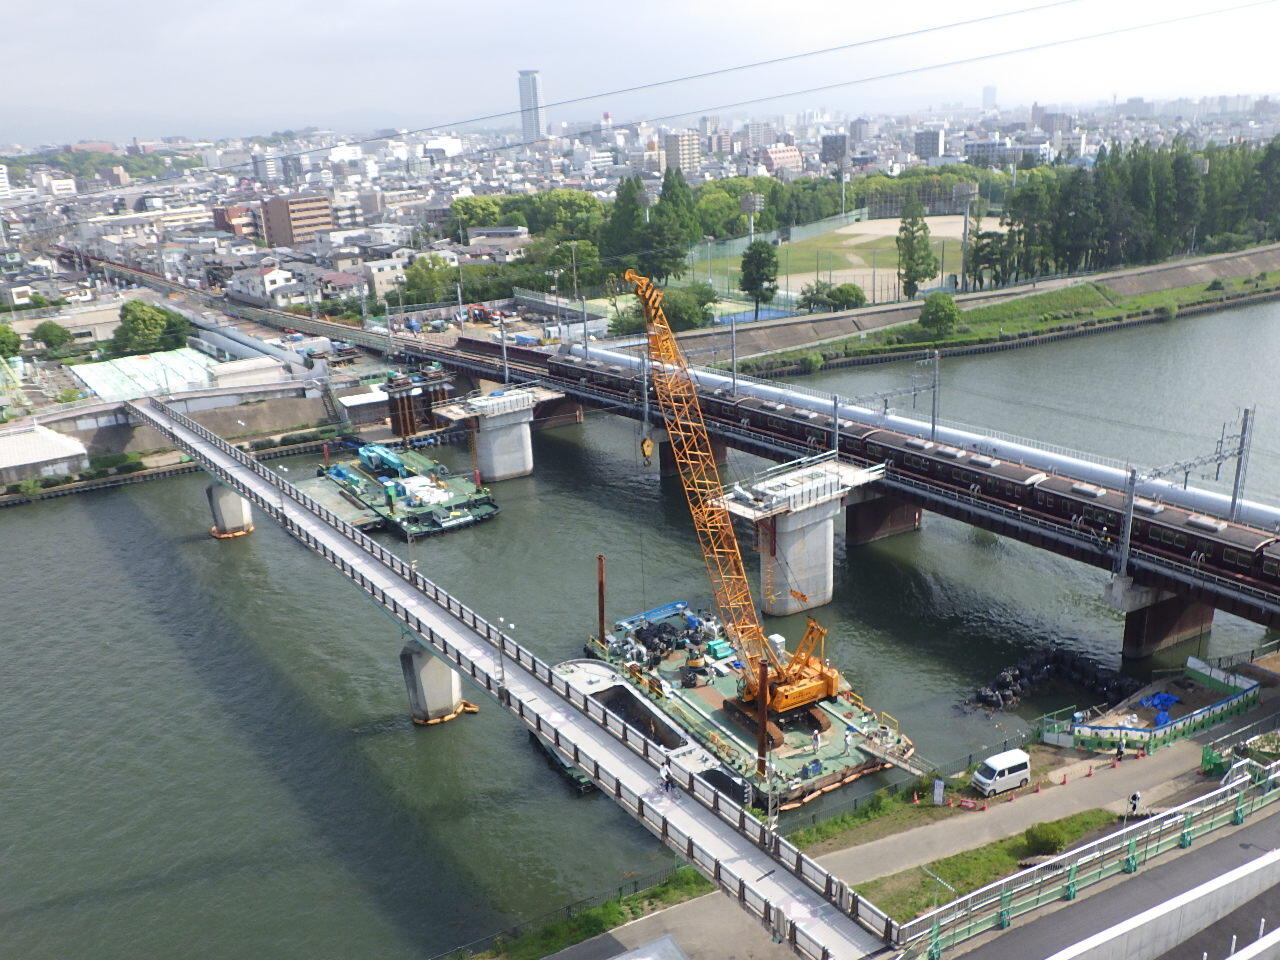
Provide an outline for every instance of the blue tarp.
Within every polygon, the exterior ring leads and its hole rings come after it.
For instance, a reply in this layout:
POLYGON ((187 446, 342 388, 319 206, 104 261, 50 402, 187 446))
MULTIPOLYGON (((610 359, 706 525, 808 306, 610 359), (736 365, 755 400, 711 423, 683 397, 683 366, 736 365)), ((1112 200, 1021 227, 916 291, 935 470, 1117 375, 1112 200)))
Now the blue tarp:
POLYGON ((1141 706, 1150 708, 1160 711, 1167 711, 1169 707, 1176 703, 1180 702, 1180 698, 1175 695, 1167 693, 1159 693, 1148 697, 1142 698, 1139 702, 1141 706))

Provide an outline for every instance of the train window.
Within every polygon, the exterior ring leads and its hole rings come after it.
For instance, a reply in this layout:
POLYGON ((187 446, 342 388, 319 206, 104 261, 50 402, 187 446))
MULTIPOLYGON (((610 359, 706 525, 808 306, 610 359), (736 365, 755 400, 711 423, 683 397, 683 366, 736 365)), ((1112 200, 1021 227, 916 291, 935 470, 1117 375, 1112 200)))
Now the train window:
POLYGON ((1176 534, 1174 537, 1174 545, 1179 548, 1185 548, 1187 543, 1187 537, 1183 534, 1176 534))
POLYGON ((1042 491, 1037 491, 1035 497, 1037 505, 1038 504, 1044 505, 1045 501, 1045 497, 1042 491))
POLYGON ((1046 505, 1051 508, 1054 508, 1055 504, 1054 496, 1050 495, 1046 495, 1046 505))
POLYGON ((1280 562, 1272 560, 1265 560, 1263 564, 1263 570, 1266 575, 1274 577, 1280 576, 1280 562))
POLYGON ((874 457, 878 457, 881 453, 883 449, 877 444, 871 443, 867 445, 867 450, 868 454, 874 457))

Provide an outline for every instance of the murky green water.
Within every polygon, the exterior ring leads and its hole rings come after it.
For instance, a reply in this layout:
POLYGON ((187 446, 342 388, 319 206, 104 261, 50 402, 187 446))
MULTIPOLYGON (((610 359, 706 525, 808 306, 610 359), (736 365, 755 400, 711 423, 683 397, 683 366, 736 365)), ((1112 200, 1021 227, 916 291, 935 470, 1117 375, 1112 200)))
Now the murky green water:
MULTIPOLYGON (((395 626, 332 570, 266 522, 249 538, 221 543, 208 538, 202 478, 193 476, 4 511, 0 516, 0 741, 4 748, 0 955, 29 958, 205 956, 423 958, 671 862, 655 843, 605 798, 576 799, 495 705, 447 726, 418 730, 407 721, 395 626)), ((837 599, 819 614, 831 631, 829 651, 873 704, 896 715, 928 755, 945 759, 1001 737, 1021 721, 958 708, 957 703, 1030 645, 1055 640, 1115 661, 1122 623, 1100 602, 1104 573, 929 515, 922 533, 838 554, 837 599)), ((486 615, 514 620, 516 635, 548 660, 575 655, 594 619, 594 554, 609 555, 611 617, 676 598, 705 602, 706 584, 680 491, 638 461, 636 424, 595 413, 583 424, 536 437, 537 476, 496 485, 502 516, 488 525, 400 549, 420 558, 422 570, 486 615)), ((1280 308, 1266 306, 1030 350, 947 363, 943 414, 1146 463, 1199 453, 1242 403, 1261 406, 1250 487, 1272 495, 1280 478, 1280 422, 1272 359, 1280 354, 1280 308)), ((904 367, 825 372, 807 381, 857 395, 904 382, 904 367)), ((1254 625, 1221 616, 1208 649, 1215 654, 1245 647, 1262 636, 1254 625)), ((757 464, 735 455, 730 472, 745 475, 757 464)), ((797 636, 802 617, 769 624, 797 636)), ((445 456, 464 467, 460 449, 445 456)))

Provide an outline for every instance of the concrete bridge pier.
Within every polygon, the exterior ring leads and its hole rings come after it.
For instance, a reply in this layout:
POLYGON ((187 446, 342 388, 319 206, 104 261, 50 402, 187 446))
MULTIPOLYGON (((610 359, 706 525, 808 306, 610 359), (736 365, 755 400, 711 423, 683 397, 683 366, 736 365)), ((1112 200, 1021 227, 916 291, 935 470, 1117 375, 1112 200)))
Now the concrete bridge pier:
POLYGON ((1124 659, 1143 659, 1169 646, 1207 634, 1211 629, 1214 611, 1211 605, 1155 588, 1136 585, 1130 577, 1118 577, 1107 585, 1105 597, 1108 604, 1126 615, 1122 653, 1124 659))
POLYGON ((221 484, 211 484, 206 489, 206 494, 209 504, 213 522, 210 532, 215 538, 231 538, 245 535, 253 531, 252 513, 251 504, 231 489, 221 484))
POLYGON ((437 657, 416 643, 410 642, 402 648, 400 659, 410 703, 411 715, 415 723, 425 724, 455 715, 463 709, 460 677, 447 662, 437 657))
POLYGON ((846 543, 850 546, 862 545, 902 533, 918 531, 921 526, 922 510, 919 506, 888 494, 881 493, 865 487, 854 487, 846 498, 846 543))
POLYGON ((760 553, 762 606, 767 615, 784 616, 820 607, 830 602, 834 587, 834 525, 841 508, 839 497, 798 509, 779 513, 757 522, 757 542, 760 553))
POLYGON ((531 426, 537 405, 563 400, 564 395, 539 386, 504 389, 493 393, 469 397, 461 401, 436 407, 436 414, 445 421, 465 425, 473 431, 476 469, 485 483, 525 476, 533 472, 531 426))
POLYGON ((478 418, 475 439, 476 466, 484 483, 529 475, 534 471, 530 425, 533 418, 533 408, 478 418))

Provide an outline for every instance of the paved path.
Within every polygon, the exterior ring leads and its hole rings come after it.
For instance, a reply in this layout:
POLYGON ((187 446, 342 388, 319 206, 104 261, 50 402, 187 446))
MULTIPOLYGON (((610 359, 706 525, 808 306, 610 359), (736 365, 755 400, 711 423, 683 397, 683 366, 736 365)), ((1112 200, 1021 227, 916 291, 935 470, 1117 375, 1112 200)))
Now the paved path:
POLYGON ((1024 792, 1011 802, 1006 795, 989 801, 989 810, 962 814, 820 857, 819 862, 852 885, 911 868, 1019 833, 1034 824, 1101 807, 1122 813, 1129 795, 1136 789, 1142 793, 1144 804, 1155 804, 1174 792, 1204 781, 1195 770, 1200 758, 1200 745, 1182 740, 1144 759, 1130 757, 1112 768, 1110 762, 1084 761, 1066 769, 1067 785, 1048 787, 1040 793, 1024 792), (1090 766, 1095 769, 1092 777, 1085 776, 1090 766))
MULTIPOLYGON (((819 862, 851 884, 890 874, 1021 832, 1029 825, 1103 806, 1120 812, 1134 789, 1141 790, 1146 803, 1156 804, 1169 795, 1204 781, 1197 772, 1201 746, 1184 740, 1145 759, 1128 758, 1113 769, 1108 761, 1083 761, 1066 768, 1067 784, 1020 796, 1014 801, 996 800, 985 813, 977 811, 942 820, 820 857, 819 862), (1094 776, 1084 776, 1092 765, 1094 776)), ((740 912, 722 896, 712 894, 645 917, 554 955, 554 960, 602 960, 670 933, 692 960, 780 960, 791 955, 755 925, 742 923, 740 912)))

